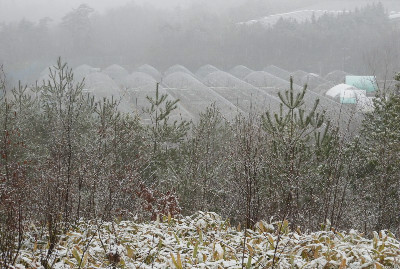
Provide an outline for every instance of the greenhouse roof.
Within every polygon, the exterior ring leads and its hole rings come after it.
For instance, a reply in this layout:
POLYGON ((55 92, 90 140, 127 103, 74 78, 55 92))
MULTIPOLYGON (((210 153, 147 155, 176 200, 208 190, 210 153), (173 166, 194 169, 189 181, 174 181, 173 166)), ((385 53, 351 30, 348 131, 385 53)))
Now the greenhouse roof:
POLYGON ((264 68, 263 71, 267 72, 275 76, 288 81, 289 80, 291 75, 289 71, 283 69, 273 65, 271 65, 269 66, 264 68))
POLYGON ((293 72, 290 74, 294 77, 298 77, 301 78, 309 74, 309 73, 306 72, 302 70, 297 70, 293 72))
POLYGON ((301 84, 303 80, 304 77, 308 75, 308 73, 302 70, 298 70, 293 72, 292 71, 291 76, 292 76, 295 83, 301 84))
POLYGON ((181 100, 179 103, 183 109, 190 112, 197 119, 200 114, 206 110, 212 103, 216 103, 217 107, 220 109, 224 116, 230 119, 234 118, 237 114, 237 110, 236 106, 211 89, 189 74, 182 72, 176 72, 166 76, 163 82, 166 91, 172 98, 181 100))
POLYGON ((241 65, 238 65, 234 67, 228 72, 231 74, 236 77, 240 79, 244 79, 246 76, 252 72, 254 71, 245 66, 241 65))
POLYGON ((289 88, 290 83, 286 80, 282 79, 264 71, 254 71, 244 78, 245 81, 257 87, 271 87, 276 88, 285 89, 289 88))
POLYGON ((160 81, 162 77, 161 73, 155 68, 153 66, 146 64, 144 64, 136 69, 137 72, 142 72, 151 75, 156 81, 160 81))
POLYGON ((200 67, 195 74, 199 79, 202 79, 211 73, 218 71, 219 71, 219 69, 212 65, 205 65, 201 67, 200 67))
POLYGON ((264 111, 269 108, 276 112, 279 108, 279 99, 275 96, 244 81, 228 73, 221 71, 220 71, 209 74, 204 80, 205 84, 231 103, 233 104, 241 110, 247 113, 257 111, 264 111))
POLYGON ((254 86, 234 76, 233 75, 223 71, 217 71, 210 74, 203 79, 203 81, 207 86, 212 87, 222 87, 234 89, 253 88, 254 86))
MULTIPOLYGON (((198 114, 206 109, 212 103, 216 103, 225 117, 231 118, 239 113, 260 112, 270 109, 274 111, 279 111, 279 102, 278 93, 289 89, 290 82, 278 76, 286 76, 289 72, 275 66, 269 66, 265 68, 275 74, 264 71, 254 71, 242 65, 237 66, 231 69, 230 73, 222 71, 211 65, 207 65, 200 67, 195 76, 187 69, 180 65, 170 67, 162 81, 160 73, 153 67, 149 65, 143 65, 131 74, 126 75, 122 81, 117 83, 108 75, 88 65, 83 65, 74 69, 76 77, 86 77, 86 90, 93 93, 97 98, 116 96, 120 97, 124 109, 132 112, 132 108, 141 111, 149 105, 146 96, 155 96, 156 82, 161 81, 159 89, 161 93, 168 93, 170 101, 179 99, 178 108, 174 116, 177 120, 182 114, 185 119, 198 119, 198 114)), ((318 85, 314 91, 308 91, 305 103, 307 109, 312 108, 315 100, 320 99, 321 109, 326 110, 328 115, 335 116, 349 109, 341 108, 339 102, 340 92, 337 101, 317 93, 323 93, 328 89, 332 90, 333 83, 322 78, 317 75, 299 70, 292 74, 296 77, 300 77, 300 81, 306 78, 310 82, 319 81, 318 85)), ((104 69, 109 73, 126 74, 126 70, 116 64, 104 69)), ((294 84, 295 93, 300 93, 303 87, 298 84, 294 84)), ((342 75, 342 71, 334 71, 327 75, 342 75)), ((42 72, 45 77, 48 73, 48 67, 42 72)))
POLYGON ((185 67, 177 64, 170 67, 164 72, 164 76, 167 76, 173 73, 179 72, 186 73, 194 77, 194 74, 189 70, 185 67))
POLYGON ((321 85, 320 85, 313 89, 313 91, 319 94, 324 95, 329 89, 333 88, 336 84, 330 81, 329 81, 325 83, 321 85))
POLYGON ((302 78, 301 83, 303 85, 307 84, 307 86, 309 89, 313 89, 328 82, 328 81, 318 75, 313 73, 309 73, 302 78))
POLYGON ((155 89, 156 87, 156 81, 151 75, 141 72, 133 72, 133 73, 125 77, 123 84, 124 87, 132 89, 136 89, 138 88, 146 90, 147 89, 155 89))
POLYGON ((119 83, 119 82, 123 81, 128 74, 129 74, 127 70, 124 68, 116 64, 112 64, 114 65, 109 66, 102 71, 102 72, 106 74, 111 78, 119 83))
POLYGON ((167 88, 188 89, 198 89, 207 88, 205 85, 189 73, 178 71, 180 72, 175 72, 168 75, 163 79, 163 83, 167 88))
POLYGON ((348 90, 360 90, 350 85, 344 84, 340 84, 338 85, 337 85, 328 90, 325 94, 326 95, 330 97, 335 98, 339 97, 342 92, 348 90))
POLYGON ((108 76, 108 75, 101 72, 96 72, 88 75, 85 80, 85 88, 89 91, 93 93, 96 97, 104 97, 119 96, 120 93, 119 88, 116 82, 108 76))
POLYGON ((338 70, 336 70, 329 73, 324 77, 325 79, 334 83, 344 83, 346 78, 346 76, 350 75, 350 74, 344 71, 338 70))
POLYGON ((99 68, 95 68, 89 65, 83 64, 73 69, 74 79, 74 80, 78 82, 82 81, 85 77, 92 73, 97 72, 101 71, 100 70, 99 68))

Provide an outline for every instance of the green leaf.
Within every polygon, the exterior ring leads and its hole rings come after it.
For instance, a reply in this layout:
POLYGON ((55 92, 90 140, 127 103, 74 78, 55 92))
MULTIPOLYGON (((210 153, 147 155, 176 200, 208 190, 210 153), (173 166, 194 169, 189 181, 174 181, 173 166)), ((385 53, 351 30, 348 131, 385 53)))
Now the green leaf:
POLYGON ((129 246, 127 246, 127 256, 132 259, 134 256, 134 250, 129 246))
POLYGON ((193 254, 193 258, 197 258, 198 250, 199 242, 197 242, 194 248, 193 254))
POLYGON ((72 251, 72 253, 73 257, 77 260, 78 264, 81 264, 81 258, 79 254, 77 249, 75 247, 72 251))
POLYGON ((250 269, 252 264, 252 257, 250 256, 249 255, 248 260, 246 265, 246 269, 250 269))

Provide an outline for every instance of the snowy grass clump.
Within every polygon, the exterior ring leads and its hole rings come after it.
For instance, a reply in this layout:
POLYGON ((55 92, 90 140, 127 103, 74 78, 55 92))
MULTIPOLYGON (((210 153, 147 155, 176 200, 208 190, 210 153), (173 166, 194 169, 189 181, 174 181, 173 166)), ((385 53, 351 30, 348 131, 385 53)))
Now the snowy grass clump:
POLYGON ((262 221, 256 224, 256 229, 245 231, 239 227, 234 227, 215 213, 199 212, 191 216, 178 219, 164 216, 161 220, 147 223, 137 223, 130 221, 101 222, 97 221, 81 222, 74 226, 66 233, 59 236, 59 241, 52 254, 48 256, 49 242, 36 239, 41 232, 35 227, 30 228, 17 261, 15 268, 42 268, 41 261, 45 258, 53 268, 242 268, 242 263, 244 268, 285 268, 388 268, 397 266, 400 262, 400 243, 392 233, 383 231, 373 234, 373 238, 368 239, 354 229, 349 232, 338 232, 333 229, 311 233, 303 233, 299 230, 291 231, 287 221, 270 223, 262 221))

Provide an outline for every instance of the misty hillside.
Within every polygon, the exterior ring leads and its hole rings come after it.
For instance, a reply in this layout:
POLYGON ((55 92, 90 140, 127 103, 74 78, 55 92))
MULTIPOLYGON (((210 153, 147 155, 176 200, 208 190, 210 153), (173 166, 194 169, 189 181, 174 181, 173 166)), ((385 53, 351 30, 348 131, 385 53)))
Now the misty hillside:
MULTIPOLYGON (((321 10, 341 10, 346 9, 351 10, 362 7, 369 4, 383 3, 388 10, 400 11, 399 3, 395 0, 384 0, 380 1, 372 0, 304 0, 300 1, 282 0, 269 0, 265 1, 257 0, 216 0, 212 1, 204 0, 138 0, 134 1, 130 0, 116 0, 112 2, 108 1, 88 0, 83 2, 94 7, 97 11, 103 13, 108 9, 120 5, 126 5, 132 3, 166 9, 185 8, 192 6, 206 6, 210 9, 223 13, 232 12, 233 18, 239 20, 247 20, 276 13, 282 13, 302 9, 321 10)), ((36 21, 44 17, 49 17, 56 21, 61 19, 65 12, 80 5, 82 2, 78 0, 72 0, 64 2, 60 1, 56 2, 48 0, 35 0, 35 2, 29 2, 22 0, 0 0, 0 6, 3 7, 0 11, 0 17, 5 21, 10 22, 23 17, 29 20, 36 21)))
MULTIPOLYGON (((206 6, 196 6, 172 10, 129 4, 129 5, 99 13, 92 7, 86 6, 67 12, 61 22, 56 23, 47 18, 34 22, 23 20, 17 23, 5 23, 0 28, 1 43, 0 55, 11 80, 21 79, 28 83, 32 83, 38 78, 41 71, 51 65, 61 50, 64 57, 74 68, 85 63, 101 69, 113 64, 118 64, 131 71, 144 64, 149 64, 162 71, 178 63, 194 71, 203 65, 210 64, 222 70, 228 70, 238 65, 244 65, 254 70, 261 70, 267 66, 274 65, 292 72, 301 70, 323 76, 335 70, 340 70, 356 75, 374 74, 382 78, 390 74, 392 78, 399 61, 387 61, 399 57, 398 36, 391 32, 396 30, 396 21, 389 18, 388 7, 381 5, 370 6, 343 13, 322 13, 326 16, 314 16, 317 20, 312 22, 314 11, 308 11, 308 17, 299 21, 293 21, 291 17, 281 21, 272 28, 265 28, 258 24, 249 25, 238 24, 241 20, 235 19, 235 8, 227 10, 222 14, 214 10, 210 13, 206 6)), ((253 6, 263 13, 259 16, 267 16, 268 12, 258 6, 260 2, 255 1, 245 6, 253 6)), ((258 18, 238 6, 236 10, 252 19, 258 18)))

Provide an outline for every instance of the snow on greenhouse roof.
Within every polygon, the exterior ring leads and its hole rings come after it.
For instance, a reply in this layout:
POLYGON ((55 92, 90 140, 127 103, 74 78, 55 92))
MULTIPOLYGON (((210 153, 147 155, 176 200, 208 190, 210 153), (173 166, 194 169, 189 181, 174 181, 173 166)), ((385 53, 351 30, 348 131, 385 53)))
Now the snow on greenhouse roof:
POLYGON ((398 12, 392 11, 389 16, 389 19, 392 20, 400 20, 400 12, 398 12))
POLYGON ((254 86, 234 76, 233 75, 223 71, 217 71, 210 74, 203 79, 203 81, 207 86, 214 87, 222 87, 234 89, 253 88, 254 86))
POLYGON ((264 68, 263 71, 264 71, 275 76, 285 80, 289 81, 291 75, 289 71, 283 69, 273 65, 271 65, 269 66, 264 68))
POLYGON ((206 85, 210 87, 216 92, 236 106, 247 113, 253 111, 264 111, 269 108, 275 111, 278 107, 279 101, 277 97, 270 94, 228 73, 222 71, 218 71, 208 75, 203 81, 206 85))
POLYGON ((116 64, 112 64, 114 65, 109 66, 102 71, 103 73, 108 75, 111 78, 118 83, 122 82, 129 73, 126 69, 116 64))
POLYGON ((348 90, 360 90, 350 85, 344 84, 340 84, 338 85, 337 85, 328 90, 325 94, 326 95, 330 97, 335 98, 339 97, 342 92, 348 90))
POLYGON ((175 72, 165 77, 163 81, 163 85, 168 94, 170 94, 175 99, 180 99, 180 104, 184 109, 188 111, 197 118, 203 112, 213 103, 215 103, 223 115, 229 119, 232 119, 237 113, 237 108, 231 103, 222 97, 191 75, 184 72, 175 72))
POLYGON ((238 23, 244 25, 251 25, 259 23, 267 27, 273 27, 280 19, 294 21, 300 23, 302 23, 307 21, 311 21, 313 17, 317 19, 327 14, 336 16, 342 14, 347 11, 320 10, 299 10, 290 12, 271 15, 257 19, 251 20, 244 22, 238 23))
POLYGON ((297 70, 293 72, 290 74, 294 77, 292 78, 302 78, 307 75, 310 74, 302 70, 297 70))
POLYGON ((85 89, 89 92, 91 92, 94 96, 102 98, 103 97, 119 96, 120 95, 120 91, 118 86, 116 82, 108 76, 108 75, 101 72, 96 72, 88 75, 85 80, 85 89))
POLYGON ((308 75, 308 73, 302 70, 299 70, 292 72, 291 75, 292 76, 295 83, 300 84, 302 83, 303 79, 303 77, 308 75))
POLYGON ((302 78, 301 83, 303 85, 307 84, 307 87, 312 90, 313 89, 328 82, 328 81, 318 75, 313 73, 309 73, 302 78))
POLYGON ((199 79, 202 79, 211 73, 218 71, 219 71, 219 69, 212 65, 207 64, 199 68, 195 74, 199 79))
POLYGON ((344 83, 345 81, 346 76, 351 74, 341 70, 336 70, 329 73, 325 76, 325 79, 334 83, 344 83))
POLYGON ((228 72, 231 74, 236 77, 240 79, 244 79, 246 76, 252 72, 254 71, 245 66, 241 65, 238 65, 234 67, 228 72))
POLYGON ((205 85, 193 76, 188 73, 184 72, 174 72, 164 77, 163 82, 164 85, 169 88, 188 89, 198 89, 207 88, 205 85))
POLYGON ((244 82, 245 81, 253 85, 253 86, 265 88, 264 87, 278 88, 285 89, 289 87, 289 82, 264 71, 254 71, 244 78, 244 82))
POLYGON ((148 89, 148 90, 157 88, 156 87, 156 81, 151 75, 141 72, 133 72, 133 73, 125 77, 124 81, 123 82, 123 86, 129 89, 141 89, 145 90, 148 89))
POLYGON ((162 76, 160 72, 157 69, 150 65, 146 64, 144 64, 136 69, 137 72, 142 72, 151 75, 157 82, 161 81, 162 76))
POLYGON ((326 95, 325 94, 329 89, 333 88, 333 87, 338 84, 336 84, 330 81, 327 82, 327 83, 320 85, 312 90, 314 92, 322 95, 326 95))
POLYGON ((100 70, 99 68, 95 68, 89 65, 83 64, 73 69, 74 79, 75 81, 79 82, 81 81, 88 75, 95 72, 99 72, 100 70))
POLYGON ((186 73, 194 77, 195 75, 189 70, 185 67, 177 64, 170 67, 164 72, 164 77, 165 77, 173 73, 182 72, 182 73, 186 73))

